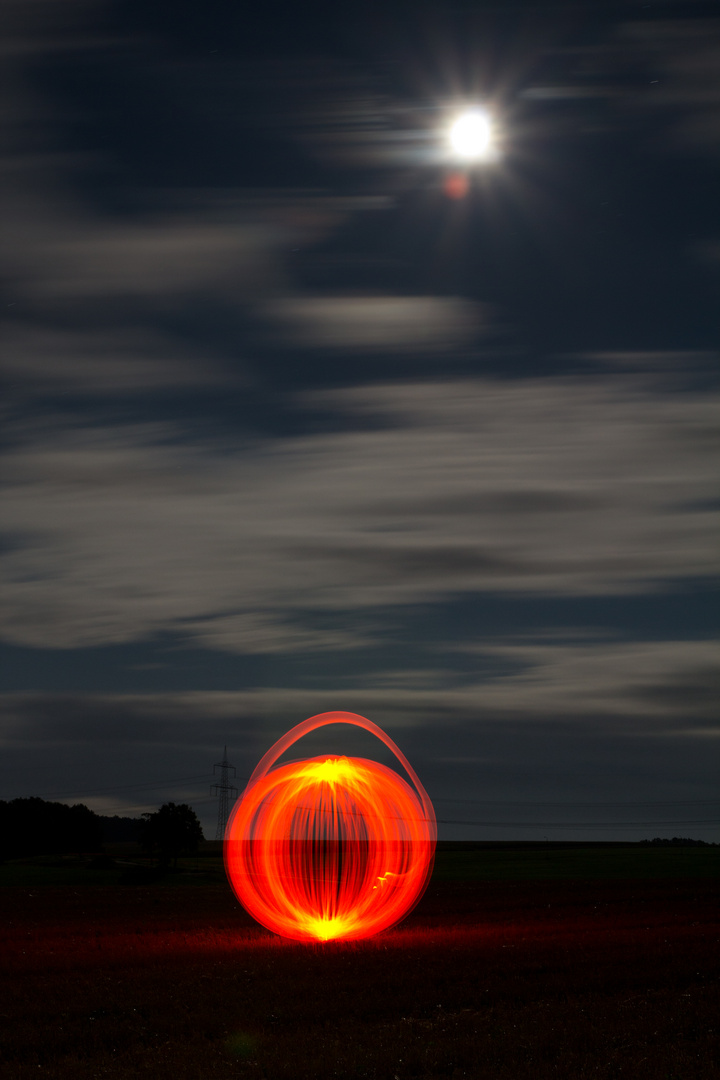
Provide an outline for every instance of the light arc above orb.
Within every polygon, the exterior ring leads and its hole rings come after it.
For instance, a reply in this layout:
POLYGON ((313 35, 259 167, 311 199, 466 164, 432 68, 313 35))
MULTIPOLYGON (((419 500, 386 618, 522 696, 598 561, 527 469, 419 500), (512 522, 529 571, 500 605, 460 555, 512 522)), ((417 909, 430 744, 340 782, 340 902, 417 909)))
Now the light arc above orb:
POLYGON ((392 739, 373 722, 352 712, 328 712, 312 717, 285 733, 261 759, 231 814, 225 836, 224 853, 227 876, 239 901, 259 923, 281 936, 309 942, 368 937, 395 924, 407 915, 423 894, 432 870, 437 834, 433 805, 412 767, 392 739), (381 739, 404 768, 415 789, 391 768, 365 758, 321 756, 273 767, 283 752, 304 735, 320 727, 339 723, 357 725, 381 739))

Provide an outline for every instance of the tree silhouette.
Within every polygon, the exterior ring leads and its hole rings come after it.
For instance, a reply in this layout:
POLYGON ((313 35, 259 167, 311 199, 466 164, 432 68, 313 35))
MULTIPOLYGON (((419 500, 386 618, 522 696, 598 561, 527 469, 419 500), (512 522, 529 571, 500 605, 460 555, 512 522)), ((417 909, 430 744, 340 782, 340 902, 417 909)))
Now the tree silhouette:
POLYGON ((195 853, 199 844, 204 838, 200 822, 195 813, 189 805, 170 802, 161 806, 155 813, 143 813, 140 825, 140 841, 143 848, 157 857, 160 864, 167 866, 171 860, 176 867, 179 855, 195 853))
POLYGON ((84 804, 69 805, 44 800, 38 797, 16 799, 9 802, 0 801, 0 860, 24 856, 62 854, 72 852, 97 852, 101 846, 103 837, 101 819, 84 804))

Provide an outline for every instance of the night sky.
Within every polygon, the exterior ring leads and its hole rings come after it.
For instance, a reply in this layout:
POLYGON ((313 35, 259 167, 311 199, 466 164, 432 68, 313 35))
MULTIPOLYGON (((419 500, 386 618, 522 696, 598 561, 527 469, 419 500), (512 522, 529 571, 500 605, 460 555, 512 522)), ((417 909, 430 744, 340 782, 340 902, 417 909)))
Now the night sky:
MULTIPOLYGON (((384 727, 410 759, 434 801, 444 839, 636 839, 678 835, 720 841, 720 723, 717 637, 720 223, 720 12, 716 3, 248 4, 216 0, 3 0, 0 128, 2 387, 0 798, 38 795, 132 816, 170 799, 193 805, 212 839, 217 810, 208 785, 225 744, 241 779, 282 732, 316 712, 357 711, 384 727), (446 133, 464 107, 485 108, 492 121, 495 154, 469 166, 453 158, 446 133)), ((339 728, 323 730, 296 747, 300 755, 332 751, 389 759, 371 736, 339 728)))

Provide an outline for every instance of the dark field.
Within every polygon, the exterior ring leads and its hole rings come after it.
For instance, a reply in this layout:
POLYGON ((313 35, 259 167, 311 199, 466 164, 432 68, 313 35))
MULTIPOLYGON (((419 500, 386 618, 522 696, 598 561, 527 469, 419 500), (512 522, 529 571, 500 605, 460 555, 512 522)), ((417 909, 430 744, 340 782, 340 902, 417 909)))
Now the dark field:
MULTIPOLYGON (((655 847, 629 843, 604 843, 586 844, 569 842, 533 843, 512 842, 479 844, 446 842, 440 844, 435 861, 434 880, 480 880, 599 879, 715 877, 720 881, 720 847, 655 847)), ((143 884, 153 876, 150 861, 134 844, 107 845, 115 858, 100 860, 87 856, 50 856, 11 860, 0 866, 0 885, 44 886, 49 885, 112 885, 143 884)), ((179 860, 180 873, 172 877, 173 885, 226 884, 220 844, 207 842, 200 856, 179 860)))
MULTIPOLYGON (((513 878, 523 858, 517 850, 505 880, 482 880, 478 853, 466 853, 466 877, 475 866, 475 880, 459 880, 459 853, 441 852, 437 874, 419 907, 399 928, 367 942, 310 947, 284 943, 252 924, 225 885, 189 883, 214 877, 210 866, 177 876, 187 885, 81 885, 91 870, 76 873, 75 885, 16 885, 0 888, 0 954, 6 974, 0 1004, 0 1055, 7 1080, 43 1077, 76 1079, 137 1077, 180 1080, 241 1077, 298 1080, 340 1077, 391 1080, 413 1077, 530 1078, 631 1078, 635 1080, 705 1080, 720 1075, 720 934, 717 878, 694 875, 713 872, 714 863, 684 863, 685 876, 620 878, 609 872, 594 879, 562 879, 537 867, 553 851, 527 854, 526 880, 513 878)), ((95 870, 101 877, 126 871, 95 870)))

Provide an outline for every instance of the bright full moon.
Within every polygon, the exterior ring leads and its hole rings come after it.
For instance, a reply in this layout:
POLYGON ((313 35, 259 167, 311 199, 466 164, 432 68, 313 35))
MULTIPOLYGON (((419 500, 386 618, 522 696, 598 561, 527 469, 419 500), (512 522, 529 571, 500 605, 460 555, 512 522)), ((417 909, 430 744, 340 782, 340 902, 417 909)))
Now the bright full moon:
POLYGON ((489 157, 492 152, 492 131, 489 117, 482 110, 473 110, 461 114, 452 124, 449 131, 449 139, 452 149, 456 155, 467 160, 479 160, 489 157))

